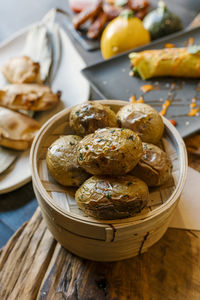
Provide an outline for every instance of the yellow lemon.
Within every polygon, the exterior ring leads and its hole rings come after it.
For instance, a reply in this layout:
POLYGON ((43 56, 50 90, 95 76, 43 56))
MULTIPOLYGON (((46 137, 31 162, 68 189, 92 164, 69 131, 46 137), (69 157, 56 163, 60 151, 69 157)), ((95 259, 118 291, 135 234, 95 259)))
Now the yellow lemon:
POLYGON ((105 59, 109 58, 115 55, 137 47, 146 44, 150 42, 150 35, 148 31, 144 27, 142 21, 138 18, 133 16, 133 12, 129 10, 126 10, 122 12, 122 14, 114 19, 108 24, 103 32, 101 39, 101 50, 102 54, 105 59))

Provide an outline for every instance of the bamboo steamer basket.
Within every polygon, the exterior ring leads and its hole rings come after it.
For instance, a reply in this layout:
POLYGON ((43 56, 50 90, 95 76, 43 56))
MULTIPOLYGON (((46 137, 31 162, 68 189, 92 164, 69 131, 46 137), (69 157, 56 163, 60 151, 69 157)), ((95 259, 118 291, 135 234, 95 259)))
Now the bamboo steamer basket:
MULTIPOLYGON (((62 246, 78 256, 88 259, 98 261, 114 261, 126 259, 135 256, 144 252, 164 235, 169 225, 183 189, 186 177, 187 169, 187 155, 185 145, 176 128, 164 117, 165 130, 162 142, 164 149, 168 154, 173 164, 173 176, 169 182, 162 187, 151 189, 148 204, 137 216, 123 219, 111 220, 98 220, 94 218, 86 216, 78 207, 74 199, 74 189, 62 186, 55 182, 48 172, 45 159, 48 147, 61 135, 74 134, 69 125, 69 115, 71 108, 62 111, 50 119, 41 129, 34 141, 31 150, 31 163, 33 184, 34 190, 42 212, 42 214, 48 228, 54 237, 62 246)), ((101 103, 108 105, 116 112, 128 102, 116 100, 100 100, 101 103)))

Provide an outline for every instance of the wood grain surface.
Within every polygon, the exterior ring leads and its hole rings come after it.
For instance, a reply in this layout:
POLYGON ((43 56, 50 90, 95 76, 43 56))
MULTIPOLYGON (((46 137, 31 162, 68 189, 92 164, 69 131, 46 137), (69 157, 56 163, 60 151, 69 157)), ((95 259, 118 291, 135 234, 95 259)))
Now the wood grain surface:
MULTIPOLYGON (((9 241, 5 247, 0 251, 0 299, 19 300, 67 300, 107 300, 130 299, 159 300, 163 299, 168 300, 200 300, 200 232, 185 230, 168 229, 164 237, 147 252, 137 257, 119 262, 109 263, 98 263, 82 259, 70 253, 59 245, 52 237, 46 227, 41 215, 39 207, 30 221, 22 226, 9 241)), ((200 133, 187 139, 186 141, 189 157, 189 165, 200 171, 200 133)))

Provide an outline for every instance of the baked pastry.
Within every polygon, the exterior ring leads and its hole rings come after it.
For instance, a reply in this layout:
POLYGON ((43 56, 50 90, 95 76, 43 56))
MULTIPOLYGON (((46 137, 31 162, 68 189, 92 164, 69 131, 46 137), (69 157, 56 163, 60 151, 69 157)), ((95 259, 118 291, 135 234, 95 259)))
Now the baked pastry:
POLYGON ((12 58, 2 66, 2 72, 6 79, 11 83, 31 83, 35 82, 36 83, 40 83, 42 82, 40 76, 40 64, 36 62, 33 62, 30 57, 26 56, 22 56, 18 57, 14 57, 12 58))
POLYGON ((0 90, 0 105, 14 110, 22 110, 43 111, 49 109, 56 105, 60 98, 61 92, 53 93, 49 87, 44 85, 34 84, 12 84, 6 86, 0 90))
POLYGON ((26 115, 19 113, 3 107, 0 107, 0 145, 10 148, 18 150, 25 150, 30 147, 31 144, 34 138, 40 127, 39 123, 35 120, 26 115))
POLYGON ((177 77, 200 78, 200 67, 199 63, 200 57, 200 53, 199 49, 194 48, 197 46, 192 46, 187 48, 170 48, 151 50, 147 50, 140 52, 134 52, 129 55, 130 60, 133 67, 133 73, 140 76, 143 80, 155 77, 166 76, 177 77))

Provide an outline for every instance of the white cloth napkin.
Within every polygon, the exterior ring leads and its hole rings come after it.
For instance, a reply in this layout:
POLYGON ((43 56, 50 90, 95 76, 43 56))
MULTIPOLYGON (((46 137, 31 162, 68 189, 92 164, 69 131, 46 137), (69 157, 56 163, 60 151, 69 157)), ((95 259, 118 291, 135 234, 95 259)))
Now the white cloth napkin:
POLYGON ((188 173, 184 189, 181 198, 179 202, 172 220, 169 227, 175 228, 186 229, 196 230, 200 230, 200 172, 197 171, 189 167, 188 168, 188 173))

